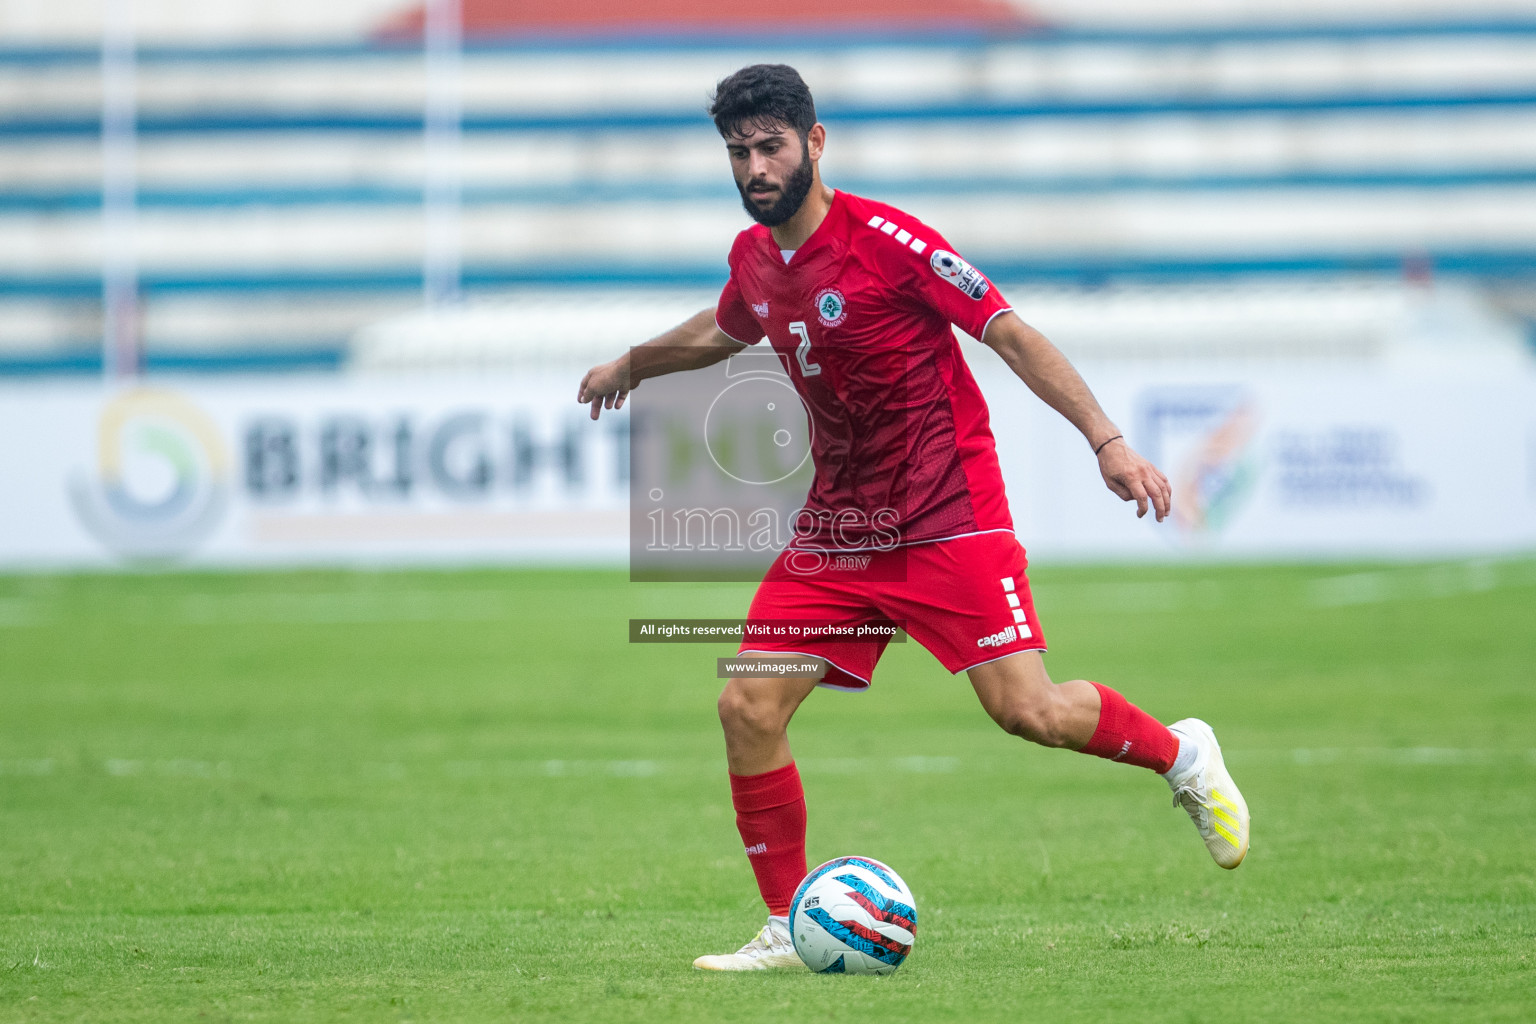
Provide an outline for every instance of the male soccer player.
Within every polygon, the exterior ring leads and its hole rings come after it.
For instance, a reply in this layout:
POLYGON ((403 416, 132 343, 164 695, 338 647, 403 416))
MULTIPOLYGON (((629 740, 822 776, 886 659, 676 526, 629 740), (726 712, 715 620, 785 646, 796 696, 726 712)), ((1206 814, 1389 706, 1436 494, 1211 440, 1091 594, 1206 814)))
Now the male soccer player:
MULTIPOLYGON (((818 170, 826 139, 809 90, 794 68, 755 64, 721 80, 709 111, 724 141, 744 206, 758 224, 740 233, 730 253, 730 277, 716 307, 584 375, 577 395, 594 417, 623 405, 629 390, 648 377, 714 364, 767 336, 810 413, 815 473, 803 521, 822 525, 798 536, 771 566, 751 605, 747 620, 814 620, 845 625, 896 620, 952 673, 966 672, 984 708, 1002 728, 1027 740, 1151 769, 1164 776, 1219 866, 1237 868, 1249 846, 1249 814, 1209 725, 1193 717, 1166 727, 1111 688, 1085 679, 1053 684, 1040 657, 1046 646, 1025 575, 1026 557, 1013 532, 985 404, 950 327, 956 325, 995 351, 1031 390, 1082 432, 1111 491, 1162 521, 1169 511, 1172 491, 1164 474, 1134 451, 1060 351, 1015 314, 994 285, 934 230, 897 208, 824 187, 818 170), (872 554, 865 569, 825 567, 814 552, 851 548, 872 554)), ((718 701, 737 825, 770 918, 758 935, 735 953, 700 956, 693 966, 717 971, 798 968, 785 916, 806 866, 804 795, 786 733, 792 714, 816 685, 847 690, 867 688, 884 645, 833 637, 744 643, 740 651, 825 659, 821 678, 732 678, 718 701)))

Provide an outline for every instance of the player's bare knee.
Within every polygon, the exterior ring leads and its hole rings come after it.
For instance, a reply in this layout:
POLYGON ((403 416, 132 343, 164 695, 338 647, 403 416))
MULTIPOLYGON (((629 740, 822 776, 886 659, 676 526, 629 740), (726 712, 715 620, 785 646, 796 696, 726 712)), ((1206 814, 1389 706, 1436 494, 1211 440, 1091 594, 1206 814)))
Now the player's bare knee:
POLYGON ((746 714, 746 699, 735 685, 734 680, 722 690, 717 702, 717 711, 721 724, 728 730, 746 714))
POLYGON ((728 734, 750 737, 772 736, 782 732, 787 724, 779 701, 770 694, 757 692, 733 678, 723 690, 717 703, 717 708, 722 726, 728 734))

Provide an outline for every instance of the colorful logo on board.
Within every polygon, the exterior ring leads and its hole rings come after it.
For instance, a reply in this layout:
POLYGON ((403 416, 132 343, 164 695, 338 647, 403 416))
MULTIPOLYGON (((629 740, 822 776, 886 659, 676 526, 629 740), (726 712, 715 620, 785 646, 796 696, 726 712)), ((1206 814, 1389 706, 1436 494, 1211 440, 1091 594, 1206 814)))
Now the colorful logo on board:
POLYGON ((1254 443, 1259 424, 1257 405, 1244 389, 1235 387, 1167 387, 1151 389, 1141 397, 1139 415, 1146 456, 1166 472, 1173 489, 1173 518, 1187 537, 1218 534, 1249 501, 1261 473, 1254 443))
POLYGON ((95 468, 78 473, 69 485, 71 500, 82 524, 103 544, 122 556, 138 558, 172 558, 191 551, 215 529, 225 514, 229 498, 229 457, 214 422, 199 407, 172 391, 137 389, 113 397, 102 410, 97 425, 97 454, 95 468))

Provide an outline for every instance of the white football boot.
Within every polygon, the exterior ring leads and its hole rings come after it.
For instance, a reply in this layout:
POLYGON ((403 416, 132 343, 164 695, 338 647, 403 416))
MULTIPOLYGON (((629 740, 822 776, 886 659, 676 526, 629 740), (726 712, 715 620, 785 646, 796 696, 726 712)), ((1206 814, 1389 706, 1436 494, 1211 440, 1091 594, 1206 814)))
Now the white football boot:
POLYGON ((694 969, 725 971, 751 971, 796 968, 806 970, 806 966, 795 951, 786 918, 770 916, 760 933, 735 953, 699 956, 693 963, 694 969))
POLYGON ((1210 726, 1200 719, 1188 718, 1175 723, 1168 728, 1184 742, 1195 744, 1196 754, 1192 764, 1167 779, 1173 791, 1175 806, 1181 806, 1188 812, 1213 859, 1221 868, 1234 869, 1243 861, 1249 846, 1250 816, 1244 799, 1224 765, 1220 746, 1210 726))

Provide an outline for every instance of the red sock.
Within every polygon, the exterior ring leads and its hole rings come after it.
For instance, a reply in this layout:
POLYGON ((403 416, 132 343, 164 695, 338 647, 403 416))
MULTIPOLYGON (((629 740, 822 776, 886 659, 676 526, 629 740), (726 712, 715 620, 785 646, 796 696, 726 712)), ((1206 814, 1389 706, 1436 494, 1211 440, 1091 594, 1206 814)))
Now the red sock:
POLYGON ((1100 717, 1095 731, 1082 752, 1107 759, 1142 766, 1163 774, 1172 767, 1179 750, 1179 741, 1168 729, 1147 713, 1129 702, 1118 691, 1094 682, 1101 698, 1100 717))
POLYGON ((733 805, 737 813, 736 822, 762 895, 771 915, 787 915, 797 887, 807 872, 805 852, 806 808, 801 781, 795 763, 761 774, 746 776, 730 775, 733 805))

